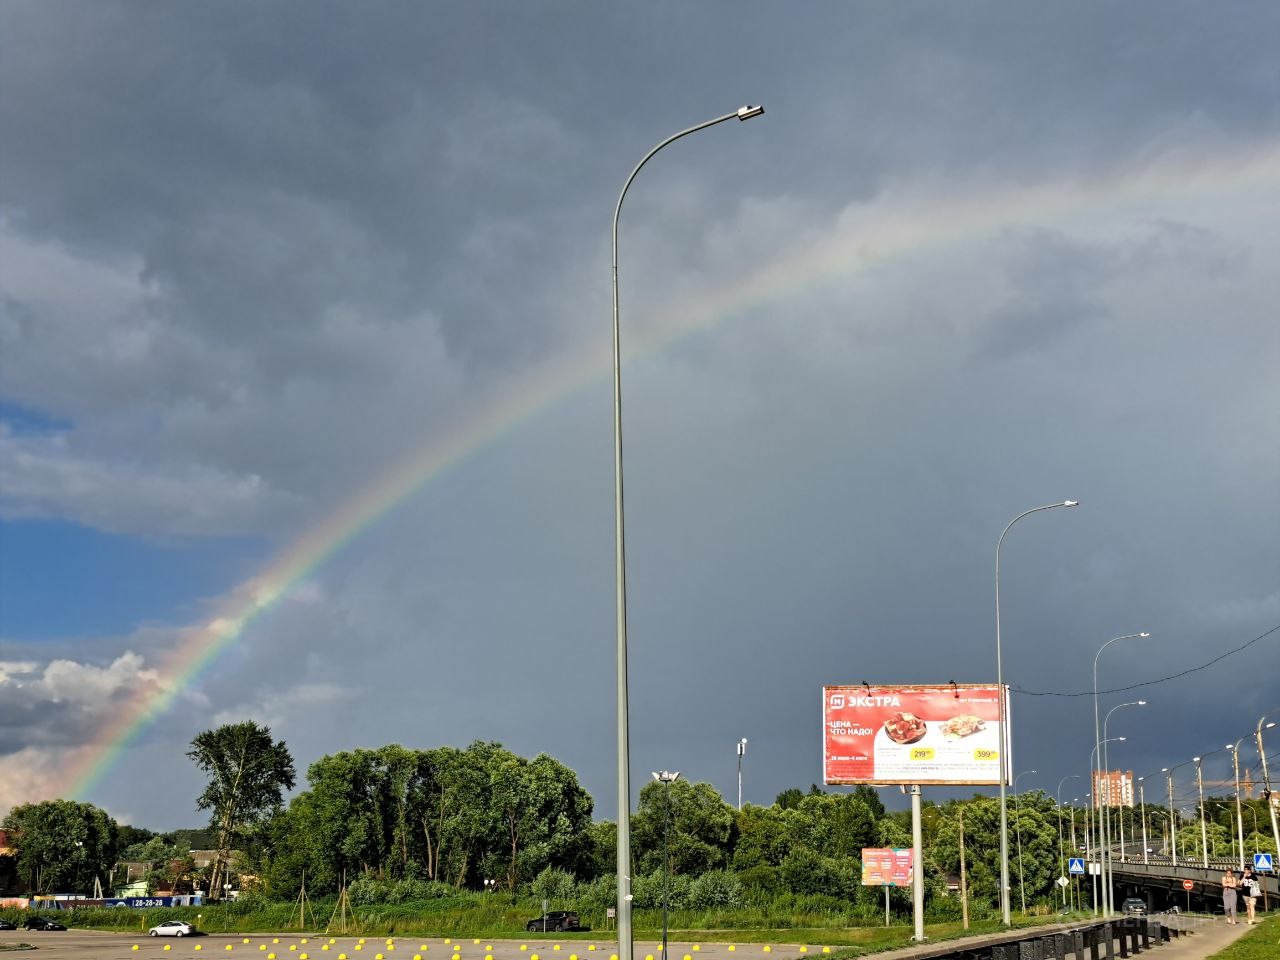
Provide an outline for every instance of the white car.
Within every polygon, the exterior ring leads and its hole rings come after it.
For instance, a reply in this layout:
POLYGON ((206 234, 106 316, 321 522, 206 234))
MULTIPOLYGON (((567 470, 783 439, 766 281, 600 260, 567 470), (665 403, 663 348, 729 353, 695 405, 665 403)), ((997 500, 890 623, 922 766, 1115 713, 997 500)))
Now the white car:
POLYGON ((149 929, 150 936, 173 936, 180 937, 189 935, 193 932, 193 928, 189 923, 179 920, 170 920, 149 929))

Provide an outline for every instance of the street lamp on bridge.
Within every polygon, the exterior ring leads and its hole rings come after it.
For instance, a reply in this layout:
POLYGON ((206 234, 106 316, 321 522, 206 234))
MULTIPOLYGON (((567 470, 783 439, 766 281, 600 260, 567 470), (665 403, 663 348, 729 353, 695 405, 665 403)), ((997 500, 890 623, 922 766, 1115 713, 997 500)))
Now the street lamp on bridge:
MULTIPOLYGON (((1140 700, 1118 704, 1110 709, 1103 720, 1102 731, 1102 750, 1100 761, 1105 770, 1107 780, 1106 803, 1102 811, 1103 818, 1102 822, 1103 836, 1101 866, 1104 881, 1103 890, 1104 911, 1107 915, 1114 910, 1112 886, 1114 882, 1110 846, 1111 842, 1109 810, 1113 803, 1111 774, 1106 746, 1109 741, 1106 737, 1109 718, 1116 711, 1125 707, 1146 705, 1147 701, 1140 700)), ((1120 806, 1122 812, 1123 806, 1123 789, 1121 789, 1120 806)))
POLYGON ((1003 924, 1007 927, 1012 926, 1010 895, 1006 785, 1010 774, 1007 745, 1009 741, 1007 700, 1003 684, 1000 603, 1000 563, 1003 540, 1014 524, 1025 517, 1037 512, 1062 507, 1076 507, 1079 502, 1075 500, 1066 500, 1029 509, 1014 517, 1006 526, 998 539, 995 558, 995 596, 997 685, 999 689, 1001 730, 1005 741, 999 748, 1000 771, 999 784, 1000 831, 1000 896, 1003 924))

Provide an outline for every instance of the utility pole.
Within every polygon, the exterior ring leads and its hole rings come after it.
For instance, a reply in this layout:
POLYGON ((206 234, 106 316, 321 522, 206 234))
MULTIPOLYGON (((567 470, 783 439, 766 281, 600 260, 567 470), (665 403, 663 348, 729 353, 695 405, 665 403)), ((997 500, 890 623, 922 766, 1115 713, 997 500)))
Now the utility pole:
POLYGON ((962 908, 962 917, 963 929, 969 929, 969 917, 967 887, 966 870, 965 836, 964 831, 964 809, 961 805, 959 816, 959 841, 960 863, 960 889, 962 908))

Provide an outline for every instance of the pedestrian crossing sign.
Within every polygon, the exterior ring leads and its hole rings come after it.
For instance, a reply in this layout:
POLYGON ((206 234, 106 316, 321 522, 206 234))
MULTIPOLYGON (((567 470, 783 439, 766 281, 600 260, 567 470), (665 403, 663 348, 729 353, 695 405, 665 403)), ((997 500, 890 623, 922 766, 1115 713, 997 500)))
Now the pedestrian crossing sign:
POLYGON ((1085 872, 1084 858, 1069 858, 1069 873, 1073 875, 1083 875, 1085 872))
POLYGON ((1272 853, 1254 853, 1254 870, 1261 872, 1270 872, 1274 870, 1272 853))

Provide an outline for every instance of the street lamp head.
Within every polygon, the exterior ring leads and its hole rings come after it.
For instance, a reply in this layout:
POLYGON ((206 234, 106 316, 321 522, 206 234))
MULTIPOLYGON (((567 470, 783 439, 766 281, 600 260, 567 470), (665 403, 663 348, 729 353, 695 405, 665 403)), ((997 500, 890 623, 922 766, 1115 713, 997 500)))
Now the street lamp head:
POLYGON ((1126 741, 1127 737, 1123 736, 1119 736, 1117 739, 1120 741, 1126 741))
POLYGON ((1137 700, 1137 705, 1147 705, 1147 701, 1143 700, 1139 700, 1138 702, 1137 700))
POLYGON ((1196 756, 1192 758, 1192 761, 1198 763, 1201 761, 1201 757, 1197 756, 1196 756))
POLYGON ((1148 632, 1144 631, 1137 634, 1141 638, 1147 638, 1152 635, 1148 632))
POLYGON ((1276 726, 1276 722, 1272 721, 1267 723, 1263 729, 1270 729, 1276 726))
POLYGON ((745 105, 737 110, 737 118, 742 121, 764 114, 764 107, 760 105, 745 105))
POLYGON ((1166 773, 1170 772, 1170 768, 1166 767, 1167 768, 1161 768, 1161 772, 1165 772, 1166 773))
POLYGON ((1079 501, 1075 500, 1067 500, 1063 502, 1062 506, 1067 507, 1074 507, 1079 505, 1079 501))

